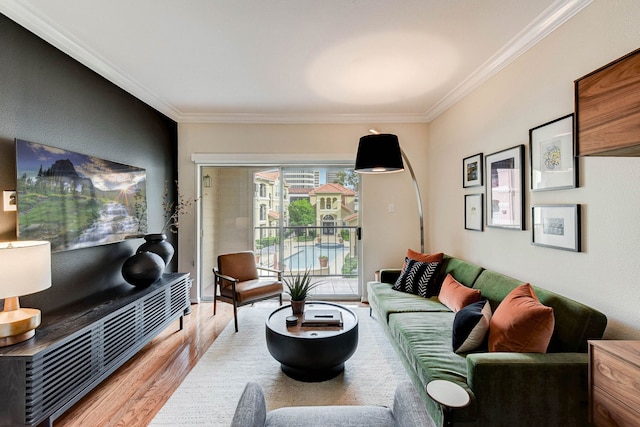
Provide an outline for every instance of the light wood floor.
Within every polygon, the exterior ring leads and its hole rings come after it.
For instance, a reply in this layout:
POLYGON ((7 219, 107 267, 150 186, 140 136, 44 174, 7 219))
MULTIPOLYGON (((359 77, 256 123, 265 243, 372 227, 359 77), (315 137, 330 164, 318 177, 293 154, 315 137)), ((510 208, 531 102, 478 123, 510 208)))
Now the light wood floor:
POLYGON ((232 309, 229 304, 219 303, 216 317, 212 317, 213 303, 192 304, 192 313, 184 318, 184 329, 180 332, 178 320, 147 345, 135 356, 85 397, 54 422, 54 427, 119 426, 125 427, 147 426, 192 368, 198 361, 233 317, 232 309))

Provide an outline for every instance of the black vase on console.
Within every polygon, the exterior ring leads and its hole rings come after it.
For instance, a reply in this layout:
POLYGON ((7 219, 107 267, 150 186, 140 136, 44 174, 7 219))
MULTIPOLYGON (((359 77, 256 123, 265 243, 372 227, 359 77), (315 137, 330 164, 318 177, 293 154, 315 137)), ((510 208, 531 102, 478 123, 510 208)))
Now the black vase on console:
POLYGON ((138 248, 137 252, 151 252, 157 254, 163 259, 165 266, 169 264, 173 256, 175 251, 172 245, 166 240, 167 236, 162 233, 157 233, 155 234, 148 234, 144 236, 145 242, 138 248))
POLYGON ((165 268, 165 264, 163 260, 159 255, 152 252, 139 252, 126 259, 122 267, 122 274, 124 279, 129 283, 137 287, 146 287, 157 281, 162 275, 165 268))

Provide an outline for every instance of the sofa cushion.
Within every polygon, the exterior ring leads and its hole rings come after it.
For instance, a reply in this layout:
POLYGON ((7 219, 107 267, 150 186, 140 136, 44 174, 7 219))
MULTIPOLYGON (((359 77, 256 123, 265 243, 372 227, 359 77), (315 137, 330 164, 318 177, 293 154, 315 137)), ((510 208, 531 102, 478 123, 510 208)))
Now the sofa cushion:
POLYGON ((452 346, 455 353, 466 353, 477 349, 484 345, 489 329, 492 313, 490 305, 488 301, 479 301, 466 306, 456 313, 453 324, 452 337, 452 346))
POLYGON ((459 283, 451 274, 448 273, 442 284, 438 297, 441 302, 454 312, 458 312, 467 305, 477 302, 481 300, 481 292, 478 290, 469 288, 459 283))
POLYGON ((409 258, 405 258, 405 265, 400 276, 393 286, 394 290, 415 294, 425 298, 437 295, 438 292, 432 289, 432 284, 436 275, 440 262, 421 262, 409 258))
POLYGON ((484 270, 483 268, 473 263, 446 255, 445 254, 440 271, 440 283, 443 281, 447 274, 451 274, 458 282, 468 287, 473 287, 476 280, 484 270))
POLYGON ((491 319, 489 334, 489 351, 496 352, 512 352, 545 353, 551 338, 554 328, 554 322, 553 309, 540 303, 530 284, 526 283, 512 290, 499 305, 491 319))
MULTIPOLYGON (((408 366, 412 367, 409 372, 413 379, 417 389, 426 395, 426 386, 431 380, 441 379, 451 381, 463 387, 469 394, 471 398, 471 404, 467 407, 457 411, 456 418, 462 421, 474 419, 476 410, 475 397, 466 380, 467 372, 467 365, 465 357, 454 353, 451 348, 452 336, 452 326, 455 314, 448 311, 442 312, 393 313, 389 315, 388 332, 393 338, 392 342, 397 351, 401 352, 407 360, 408 366)), ((440 405, 428 398, 429 413, 440 412, 440 405)), ((438 420, 434 419, 438 425, 438 420)))
POLYGON ((370 282, 367 284, 368 290, 368 296, 369 304, 376 309, 376 311, 381 317, 381 321, 387 323, 390 313, 407 312, 449 312, 450 310, 438 301, 436 297, 428 298, 424 298, 416 295, 395 291, 390 284, 378 282, 370 282))

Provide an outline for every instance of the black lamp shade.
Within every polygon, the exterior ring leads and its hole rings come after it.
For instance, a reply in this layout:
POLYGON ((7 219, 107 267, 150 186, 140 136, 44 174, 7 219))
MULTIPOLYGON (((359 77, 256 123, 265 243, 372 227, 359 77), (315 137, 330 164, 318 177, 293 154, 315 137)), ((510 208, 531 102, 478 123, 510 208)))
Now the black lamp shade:
POLYGON ((355 165, 355 171, 359 173, 386 173, 404 171, 404 166, 401 151, 397 136, 392 134, 375 134, 364 136, 360 138, 358 150, 355 165))

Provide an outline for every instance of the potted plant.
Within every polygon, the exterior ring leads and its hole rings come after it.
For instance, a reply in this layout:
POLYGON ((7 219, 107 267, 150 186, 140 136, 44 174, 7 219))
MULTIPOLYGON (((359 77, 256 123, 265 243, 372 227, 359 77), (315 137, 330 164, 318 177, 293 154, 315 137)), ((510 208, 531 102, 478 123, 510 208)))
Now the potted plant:
POLYGON ((325 267, 327 267, 328 263, 328 256, 322 255, 319 257, 320 266, 324 268, 325 267))
POLYGON ((302 314, 304 311, 304 304, 309 292, 320 284, 319 282, 312 283, 312 279, 310 274, 310 270, 306 270, 303 274, 290 272, 289 276, 284 276, 283 281, 287 289, 285 292, 290 296, 293 314, 302 314))

